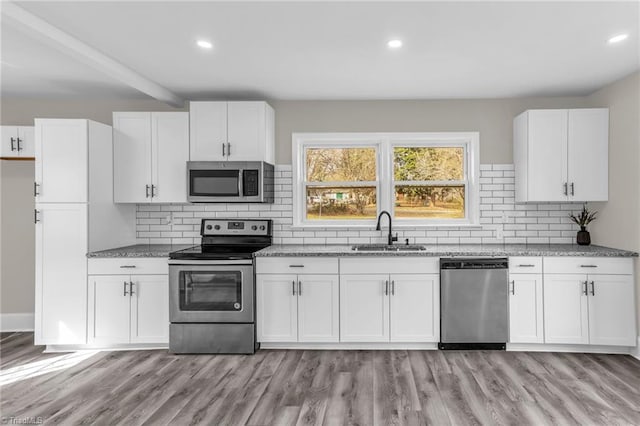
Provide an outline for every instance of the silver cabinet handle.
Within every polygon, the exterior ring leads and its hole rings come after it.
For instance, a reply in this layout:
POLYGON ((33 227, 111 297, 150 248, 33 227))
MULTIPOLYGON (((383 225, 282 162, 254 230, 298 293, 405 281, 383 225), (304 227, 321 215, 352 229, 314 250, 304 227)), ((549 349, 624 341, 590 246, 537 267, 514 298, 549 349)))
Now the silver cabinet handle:
POLYGON ((231 154, 231 150, 230 145, 231 145, 228 141, 227 143, 227 156, 230 156, 231 154))
POLYGON ((10 138, 11 146, 11 151, 15 151, 16 150, 14 146, 15 138, 11 137, 13 138, 10 138))
POLYGON ((17 151, 21 151, 22 149, 21 145, 20 144, 22 140, 19 137, 16 139, 17 143, 17 151))
POLYGON ((563 193, 565 196, 568 195, 568 183, 565 182, 563 185, 563 193))
POLYGON ((123 295, 126 296, 128 295, 127 290, 127 286, 128 284, 125 280, 123 283, 123 295))
POLYGON ((583 281, 582 283, 583 287, 583 295, 587 296, 588 295, 588 291, 587 286, 588 282, 587 281, 583 281))
POLYGON ((389 282, 387 279, 385 282, 385 288, 384 292, 386 296, 387 295, 389 294, 389 282))
POLYGON ((120 268, 125 269, 136 268, 136 266, 134 265, 121 265, 120 268))
POLYGON ((302 288, 301 281, 298 281, 298 295, 301 296, 302 294, 302 288))
POLYGON ((39 220, 38 215, 39 212, 36 208, 34 211, 34 223, 36 224, 40 222, 40 218, 39 220))
POLYGON ((38 188, 41 186, 36 182, 34 182, 34 196, 36 196, 40 195, 38 188))
POLYGON ((574 185, 573 181, 570 185, 571 189, 571 195, 574 196, 574 185))
POLYGON ((129 283, 130 288, 129 286, 130 292, 130 296, 134 295, 134 293, 133 288, 134 284, 131 280, 129 283))
POLYGON ((156 191, 156 186, 152 184, 151 187, 151 196, 152 198, 157 196, 156 191))
POLYGON ((302 268, 305 266, 302 264, 296 264, 292 265, 289 265, 290 268, 302 268))
POLYGON ((596 268, 599 266, 595 265, 590 264, 586 265, 580 265, 581 268, 596 268))
POLYGON ((146 198, 149 198, 150 194, 149 195, 150 185, 146 184, 148 185, 145 185, 146 191, 146 198))
POLYGON ((225 148, 225 144, 223 141, 222 146, 222 156, 225 157, 226 155, 225 148))
POLYGON ((512 280, 511 283, 512 287, 511 290, 511 294, 514 295, 515 295, 515 280, 512 280))
POLYGON ((394 295, 395 295, 395 280, 392 280, 391 283, 391 294, 394 295))
POLYGON ((516 266, 520 267, 535 267, 535 265, 533 264, 520 264, 516 266))
POLYGON ((294 279, 292 282, 292 295, 296 296, 296 283, 294 279))
POLYGON ((595 285, 594 281, 592 281, 590 282, 591 286, 591 295, 594 296, 595 296, 595 285))

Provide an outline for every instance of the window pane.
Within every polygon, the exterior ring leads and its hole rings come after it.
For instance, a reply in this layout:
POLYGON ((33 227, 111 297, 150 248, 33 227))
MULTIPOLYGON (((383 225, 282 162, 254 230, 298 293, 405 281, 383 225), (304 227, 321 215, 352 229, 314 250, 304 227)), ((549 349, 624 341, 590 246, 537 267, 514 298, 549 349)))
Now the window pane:
POLYGON ((395 186, 395 206, 394 210, 396 218, 424 218, 441 219, 464 218, 465 214, 464 198, 465 190, 464 186, 395 186))
POLYGON ((324 219, 345 220, 364 219, 375 218, 377 214, 376 195, 376 187, 324 187, 320 188, 314 187, 307 187, 306 216, 307 220, 317 220, 324 219))
POLYGON ((375 148, 306 148, 306 177, 308 182, 365 181, 376 181, 376 153, 375 148))
POLYGON ((394 180, 399 181, 424 180, 438 180, 442 181, 453 180, 464 180, 464 149, 461 147, 396 147, 394 150, 394 180))

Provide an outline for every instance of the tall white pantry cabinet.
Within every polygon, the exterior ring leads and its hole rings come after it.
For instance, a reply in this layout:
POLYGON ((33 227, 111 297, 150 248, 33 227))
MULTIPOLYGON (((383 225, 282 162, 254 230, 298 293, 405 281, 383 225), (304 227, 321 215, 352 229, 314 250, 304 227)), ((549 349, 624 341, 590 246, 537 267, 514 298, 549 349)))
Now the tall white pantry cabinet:
POLYGON ((35 345, 74 345, 87 343, 87 252, 135 243, 135 206, 113 204, 113 164, 112 131, 110 126, 84 119, 35 119, 35 177, 34 192, 36 203, 34 218, 36 225, 36 266, 35 345))

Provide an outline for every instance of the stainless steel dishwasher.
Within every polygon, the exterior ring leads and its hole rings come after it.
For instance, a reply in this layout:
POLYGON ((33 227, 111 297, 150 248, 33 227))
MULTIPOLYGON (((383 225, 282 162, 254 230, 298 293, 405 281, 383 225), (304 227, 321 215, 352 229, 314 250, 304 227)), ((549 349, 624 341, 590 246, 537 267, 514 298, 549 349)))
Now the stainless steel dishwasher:
POLYGON ((508 258, 442 258, 440 261, 441 329, 439 349, 505 349, 508 335, 508 258))

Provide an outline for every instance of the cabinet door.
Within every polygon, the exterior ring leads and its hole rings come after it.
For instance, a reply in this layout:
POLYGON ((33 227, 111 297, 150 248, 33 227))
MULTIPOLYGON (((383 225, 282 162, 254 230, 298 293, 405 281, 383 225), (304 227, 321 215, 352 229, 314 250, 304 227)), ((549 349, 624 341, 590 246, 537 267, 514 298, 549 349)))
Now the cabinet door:
POLYGON ((298 275, 298 334, 300 342, 339 342, 339 281, 337 275, 307 275, 298 275))
POLYGON ((18 133, 17 126, 0 126, 0 156, 5 157, 15 157, 19 155, 19 152, 17 146, 17 131, 18 133))
POLYGON ((265 112, 266 104, 263 102, 228 102, 228 141, 230 145, 228 155, 228 159, 236 161, 259 161, 264 160, 264 155, 266 140, 266 117, 265 112))
POLYGON ((567 109, 560 110, 533 110, 528 112, 528 141, 527 146, 528 168, 528 201, 567 201, 567 196, 564 192, 564 185, 567 181, 567 109))
POLYGON ((114 112, 113 117, 114 171, 114 202, 119 203, 140 203, 151 202, 151 186, 152 182, 151 169, 151 112, 114 112))
POLYGON ((131 318, 130 339, 131 343, 158 343, 167 344, 169 340, 169 302, 168 275, 133 275, 130 279, 132 292, 131 299, 131 318))
POLYGON ((88 196, 88 133, 86 120, 64 119, 35 119, 36 147, 35 180, 40 186, 36 202, 59 203, 78 203, 87 202, 88 196))
POLYGON ((590 344, 604 345, 636 346, 634 293, 634 283, 632 275, 589 275, 589 295, 588 299, 590 344))
POLYGON ((570 186, 570 199, 574 201, 607 201, 608 197, 608 135, 609 131, 608 116, 608 109, 604 108, 597 109, 575 109, 569 110, 568 117, 568 179, 570 186))
POLYGON ((189 115, 190 127, 190 161, 219 161, 226 160, 226 156, 223 153, 223 145, 225 145, 224 152, 226 155, 227 131, 227 102, 191 102, 189 115))
POLYGON ((542 274, 510 274, 509 316, 510 343, 544 343, 543 324, 543 301, 542 274))
POLYGON ((36 204, 38 221, 35 227, 36 235, 36 271, 35 344, 85 344, 87 331, 87 261, 86 254, 88 250, 87 233, 87 204, 36 204))
POLYGON ((545 274, 544 279, 544 343, 579 344, 589 344, 588 317, 588 303, 584 284, 587 279, 585 275, 567 274, 545 274))
POLYGON ((125 275, 89 276, 88 297, 89 304, 88 335, 88 343, 100 345, 119 344, 127 344, 130 340, 130 313, 129 276, 125 275))
POLYGON ((189 117, 187 112, 154 112, 151 117, 152 141, 152 171, 153 201, 165 203, 185 203, 187 187, 186 163, 189 159, 189 117))
POLYGON ((17 129, 18 133, 18 137, 20 141, 19 146, 19 156, 24 157, 35 157, 35 130, 33 126, 19 126, 17 129))
POLYGON ((394 342, 439 342, 439 313, 437 307, 439 303, 439 276, 435 274, 403 275, 391 275, 390 302, 390 340, 394 342))
POLYGON ((257 304, 256 308, 257 338, 259 342, 296 342, 298 335, 297 325, 298 321, 297 304, 297 275, 276 275, 258 274, 256 278, 257 304))
POLYGON ((340 286, 340 342, 389 342, 389 298, 388 293, 389 275, 342 275, 340 286))

